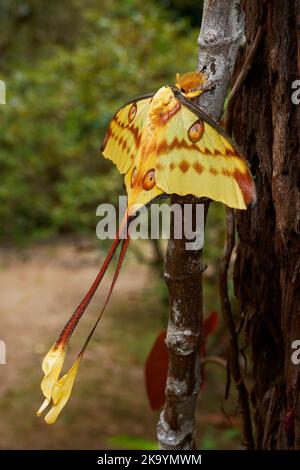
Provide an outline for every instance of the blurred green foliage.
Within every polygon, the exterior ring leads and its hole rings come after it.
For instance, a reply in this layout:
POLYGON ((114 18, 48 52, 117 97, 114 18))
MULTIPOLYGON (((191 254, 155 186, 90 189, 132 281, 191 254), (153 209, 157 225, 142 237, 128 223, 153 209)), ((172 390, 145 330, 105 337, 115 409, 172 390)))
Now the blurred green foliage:
POLYGON ((133 96, 155 90, 165 83, 173 82, 177 71, 183 72, 195 69, 197 54, 197 37, 201 17, 197 27, 192 27, 188 19, 180 18, 183 2, 178 0, 177 5, 151 0, 144 2, 140 0, 69 0, 67 4, 54 0, 3 0, 1 4, 0 27, 0 79, 5 80, 7 87, 7 105, 1 106, 0 165, 1 182, 0 191, 0 240, 13 243, 26 240, 46 238, 57 234, 93 231, 97 223, 95 211, 100 202, 117 202, 118 195, 122 193, 122 179, 111 163, 102 158, 99 149, 108 123, 116 109, 133 96))
POLYGON ((203 434, 199 448, 201 450, 212 450, 217 448, 226 449, 232 449, 230 448, 236 449, 237 445, 239 441, 240 434, 240 430, 235 427, 230 427, 226 429, 219 430, 215 427, 210 425, 206 427, 206 428, 203 434))
POLYGON ((157 0, 158 3, 163 4, 167 8, 172 11, 175 17, 183 17, 187 18, 192 25, 199 25, 199 17, 201 17, 202 13, 203 6, 204 0, 157 0))
POLYGON ((152 441, 144 439, 139 437, 127 435, 117 435, 111 437, 107 439, 107 444, 117 449, 136 450, 158 450, 158 445, 156 441, 152 441))

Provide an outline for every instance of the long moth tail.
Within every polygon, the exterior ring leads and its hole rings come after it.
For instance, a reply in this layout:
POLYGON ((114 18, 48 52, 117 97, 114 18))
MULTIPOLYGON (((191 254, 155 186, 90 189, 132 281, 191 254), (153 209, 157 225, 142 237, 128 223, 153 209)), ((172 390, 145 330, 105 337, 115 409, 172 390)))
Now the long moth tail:
POLYGON ((58 380, 58 375, 56 381, 53 385, 50 395, 45 397, 46 399, 37 414, 40 415, 49 404, 52 399, 52 404, 51 408, 45 417, 46 424, 53 424, 56 420, 61 411, 66 404, 71 394, 74 383, 80 364, 81 360, 88 345, 97 327, 108 304, 121 269, 130 240, 129 237, 123 241, 117 265, 111 285, 106 300, 94 325, 74 363, 67 373, 58 380))
POLYGON ((81 351, 78 356, 82 356, 87 347, 92 336, 99 323, 104 312, 108 304, 110 299, 116 283, 123 263, 130 239, 129 235, 127 235, 127 238, 123 241, 118 261, 112 282, 106 299, 104 304, 98 317, 90 333, 87 338, 81 351))
POLYGON ((126 211, 117 234, 108 253, 106 258, 101 267, 93 283, 81 302, 76 309, 66 324, 61 333, 56 343, 58 347, 61 343, 66 348, 74 330, 89 304, 92 299, 102 280, 110 264, 119 245, 124 234, 127 236, 127 232, 129 221, 128 215, 127 211, 126 211))

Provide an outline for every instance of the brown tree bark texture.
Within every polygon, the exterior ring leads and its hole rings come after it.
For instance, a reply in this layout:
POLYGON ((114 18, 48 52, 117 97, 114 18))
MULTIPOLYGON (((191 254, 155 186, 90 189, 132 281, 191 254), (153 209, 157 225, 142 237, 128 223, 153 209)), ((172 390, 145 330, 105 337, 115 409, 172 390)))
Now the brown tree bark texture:
POLYGON ((256 427, 256 449, 300 449, 300 367, 293 364, 291 360, 292 351, 291 344, 296 339, 300 339, 300 287, 299 283, 300 255, 299 221, 300 107, 292 103, 292 81, 300 79, 299 46, 300 1, 294 0, 276 0, 272 1, 252 0, 246 2, 246 46, 244 52, 246 57, 260 24, 264 27, 261 42, 236 104, 233 119, 233 136, 245 151, 256 179, 258 201, 255 210, 237 213, 237 225, 239 240, 234 270, 235 289, 241 308, 246 317, 246 332, 252 349, 254 382, 251 396, 256 427))

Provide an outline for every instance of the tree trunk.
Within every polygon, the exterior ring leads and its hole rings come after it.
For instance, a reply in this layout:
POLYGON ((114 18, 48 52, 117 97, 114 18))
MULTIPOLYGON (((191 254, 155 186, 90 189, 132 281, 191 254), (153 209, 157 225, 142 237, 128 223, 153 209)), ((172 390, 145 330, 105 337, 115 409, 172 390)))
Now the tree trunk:
MULTIPOLYGON (((169 321, 166 341, 169 353, 169 366, 166 393, 166 401, 158 423, 158 438, 160 447, 167 450, 188 449, 195 449, 195 410, 200 381, 200 369, 199 350, 202 337, 202 276, 203 268, 201 258, 201 251, 186 251, 185 246, 186 240, 170 240, 167 251, 165 277, 169 291, 169 321)), ((238 50, 243 39, 243 15, 240 7, 241 1, 233 0, 205 0, 201 29, 199 37, 199 51, 198 70, 205 70, 211 86, 211 90, 202 94, 199 101, 200 107, 218 121, 223 110, 224 102, 238 50)), ((208 210, 209 202, 202 200, 196 200, 192 197, 172 196, 172 203, 184 204, 189 203, 204 203, 206 215, 208 210)))
POLYGON ((253 386, 251 394, 256 428, 256 449, 300 449, 300 368, 292 363, 292 341, 300 339, 300 291, 299 280, 300 258, 299 219, 299 173, 300 159, 299 144, 300 106, 293 104, 291 98, 293 81, 300 78, 300 49, 299 36, 300 2, 296 0, 276 0, 272 1, 254 0, 245 2, 247 44, 244 53, 246 57, 259 27, 263 26, 263 34, 254 59, 236 103, 233 118, 233 136, 241 146, 250 162, 257 186, 258 200, 256 208, 245 212, 239 211, 237 215, 237 227, 239 239, 234 270, 234 283, 241 310, 246 319, 245 330, 251 346, 253 361, 253 386))

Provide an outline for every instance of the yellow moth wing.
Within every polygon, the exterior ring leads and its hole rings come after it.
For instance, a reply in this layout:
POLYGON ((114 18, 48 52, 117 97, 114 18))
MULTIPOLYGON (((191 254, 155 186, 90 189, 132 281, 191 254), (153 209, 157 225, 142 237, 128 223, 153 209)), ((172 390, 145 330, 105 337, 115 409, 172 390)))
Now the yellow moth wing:
POLYGON ((248 205, 254 204, 256 199, 254 183, 249 168, 234 144, 224 135, 224 131, 215 128, 212 122, 208 123, 201 117, 201 113, 196 113, 180 101, 181 105, 180 110, 158 131, 156 170, 156 178, 158 187, 168 194, 175 193, 181 195, 192 194, 198 197, 207 197, 216 201, 220 201, 231 207, 239 209, 246 209, 248 205))
POLYGON ((150 103, 152 95, 149 96, 135 99, 118 110, 111 121, 108 127, 101 150, 105 158, 110 159, 117 167, 120 173, 124 174, 127 173, 133 162, 138 151, 144 127, 147 120, 150 106, 150 103))

